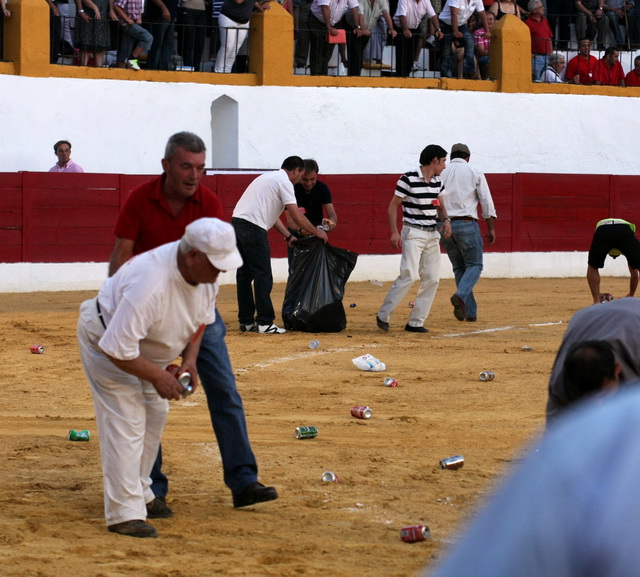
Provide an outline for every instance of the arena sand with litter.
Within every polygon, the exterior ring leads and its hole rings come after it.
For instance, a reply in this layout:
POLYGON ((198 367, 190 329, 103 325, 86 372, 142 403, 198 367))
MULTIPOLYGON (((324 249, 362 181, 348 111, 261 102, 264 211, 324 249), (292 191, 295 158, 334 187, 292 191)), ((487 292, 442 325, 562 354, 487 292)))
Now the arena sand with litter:
MULTIPOLYGON (((482 279, 477 287, 478 323, 456 322, 449 300, 455 286, 449 279, 442 282, 424 335, 403 332, 412 296, 395 312, 389 334, 376 329, 375 313, 391 283, 377 287, 368 282, 348 284, 345 299, 348 329, 336 334, 289 333, 275 337, 237 332, 235 286, 222 287, 219 307, 229 330, 227 341, 245 407, 251 441, 259 463, 261 480, 278 488, 280 500, 241 510, 233 510, 229 492, 223 483, 220 459, 202 390, 185 401, 172 403, 163 443, 173 519, 153 521, 160 538, 140 540, 108 533, 104 524, 99 444, 90 392, 79 359, 75 335, 78 304, 94 292, 0 294, 1 354, 3 402, 0 408, 0 575, 19 577, 165 577, 202 577, 214 574, 287 576, 318 575, 408 576, 434 564, 454 540, 457 531, 483 501, 499 478, 522 457, 529 442, 543 430, 547 379, 568 318, 590 301, 585 279, 482 279), (399 539, 401 527, 426 523, 432 534, 425 542, 406 544, 399 539), (387 365, 385 373, 362 372, 351 360, 369 352, 387 365), (295 440, 294 429, 302 425, 317 425, 320 434, 313 440, 295 440), (439 460, 458 454, 464 456, 464 467, 455 471, 439 469, 439 460), (374 416, 365 422, 349 415, 353 405, 370 405, 374 416), (66 434, 71 428, 91 430, 91 442, 70 442, 66 434), (482 369, 495 371, 495 380, 481 383, 477 376, 482 369), (321 482, 321 474, 330 469, 341 479, 336 483, 321 482), (43 355, 31 354, 28 348, 36 343, 45 347, 43 355), (398 388, 383 386, 385 376, 397 378, 398 388), (316 350, 307 347, 313 337, 321 342, 316 350)), ((626 293, 626 279, 606 279, 602 289, 617 296, 626 293)), ((279 308, 285 287, 277 284, 272 295, 279 308)))

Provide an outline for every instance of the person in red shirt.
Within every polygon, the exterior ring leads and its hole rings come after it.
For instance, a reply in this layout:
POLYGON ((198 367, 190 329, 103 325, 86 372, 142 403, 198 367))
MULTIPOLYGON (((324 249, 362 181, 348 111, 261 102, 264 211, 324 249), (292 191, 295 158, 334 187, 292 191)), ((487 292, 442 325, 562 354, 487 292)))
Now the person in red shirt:
POLYGON ((552 42, 553 34, 548 20, 544 16, 544 4, 539 0, 530 0, 528 4, 529 13, 528 18, 523 22, 530 28, 531 40, 532 62, 532 80, 538 80, 542 72, 549 64, 549 57, 552 51, 552 42))
POLYGON ((565 76, 568 83, 577 84, 593 85, 599 83, 597 68, 598 60, 594 57, 590 55, 591 45, 591 41, 587 38, 582 38, 579 43, 579 54, 569 61, 566 71, 565 76))
POLYGON ((605 51, 603 58, 598 61, 597 72, 600 85, 621 86, 625 86, 625 78, 624 71, 618 59, 619 57, 619 52, 614 46, 609 46, 605 51))
POLYGON ((627 87, 632 86, 640 86, 640 56, 636 56, 634 60, 634 69, 629 72, 625 78, 625 84, 627 87))
MULTIPOLYGON (((129 258, 165 243, 181 238, 187 225, 202 217, 223 218, 222 205, 213 192, 201 184, 205 171, 206 146, 197 135, 182 131, 170 137, 162 160, 163 174, 135 188, 127 198, 120 212, 115 228, 116 241, 109 263, 109 276, 113 275, 129 258)), ((198 375, 204 390, 221 456, 225 483, 231 489, 234 507, 243 507, 278 498, 275 487, 266 487, 257 481, 258 470, 248 437, 244 410, 225 343, 226 327, 217 309, 215 321, 205 328, 197 361, 198 375)), ((151 475, 152 482, 151 489, 159 500, 164 501, 168 490, 168 480, 162 472, 162 451, 160 450, 151 475)), ((165 506, 166 516, 171 516, 171 510, 165 506)))

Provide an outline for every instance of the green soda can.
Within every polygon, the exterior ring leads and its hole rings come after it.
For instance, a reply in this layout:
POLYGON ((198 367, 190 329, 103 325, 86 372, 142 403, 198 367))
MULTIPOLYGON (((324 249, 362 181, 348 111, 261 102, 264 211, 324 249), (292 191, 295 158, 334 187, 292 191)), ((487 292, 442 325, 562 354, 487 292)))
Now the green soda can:
POLYGON ((314 438, 318 435, 318 431, 317 427, 313 426, 302 426, 295 429, 295 435, 296 439, 303 439, 314 438))
POLYGON ((90 441, 90 434, 89 430, 77 430, 73 429, 69 431, 68 439, 71 441, 90 441))

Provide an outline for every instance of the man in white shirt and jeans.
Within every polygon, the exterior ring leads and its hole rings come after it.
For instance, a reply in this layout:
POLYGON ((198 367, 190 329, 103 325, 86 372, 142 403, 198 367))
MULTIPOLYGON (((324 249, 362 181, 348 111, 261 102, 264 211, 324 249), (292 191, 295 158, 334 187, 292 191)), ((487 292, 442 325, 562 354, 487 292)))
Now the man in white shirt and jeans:
POLYGON ((215 302, 218 291, 217 279, 220 272, 239 267, 242 263, 232 226, 214 218, 201 218, 188 225, 181 240, 166 244, 136 256, 122 265, 114 275, 105 281, 97 297, 81 303, 77 332, 82 362, 92 391, 100 441, 104 480, 105 517, 109 531, 133 537, 157 537, 157 530, 145 519, 172 517, 172 511, 151 491, 149 475, 157 455, 169 405, 167 401, 180 399, 184 390, 173 375, 164 369, 179 356, 183 357, 180 373, 191 373, 193 388, 197 386, 196 361, 205 325, 212 323, 215 317, 215 302))

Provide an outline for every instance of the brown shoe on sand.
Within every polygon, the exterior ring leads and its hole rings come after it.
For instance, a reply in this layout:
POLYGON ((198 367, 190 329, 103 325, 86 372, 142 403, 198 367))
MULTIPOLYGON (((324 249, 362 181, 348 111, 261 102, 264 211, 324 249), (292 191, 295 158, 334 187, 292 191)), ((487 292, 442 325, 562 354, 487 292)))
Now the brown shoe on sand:
POLYGON ((173 516, 172 510, 167 506, 165 502, 158 498, 154 498, 152 501, 146 504, 147 512, 147 518, 152 519, 169 518, 173 516))
POLYGON ((132 520, 108 526, 108 531, 127 536, 142 538, 154 538, 158 536, 158 533, 156 528, 148 524, 142 520, 132 520))

